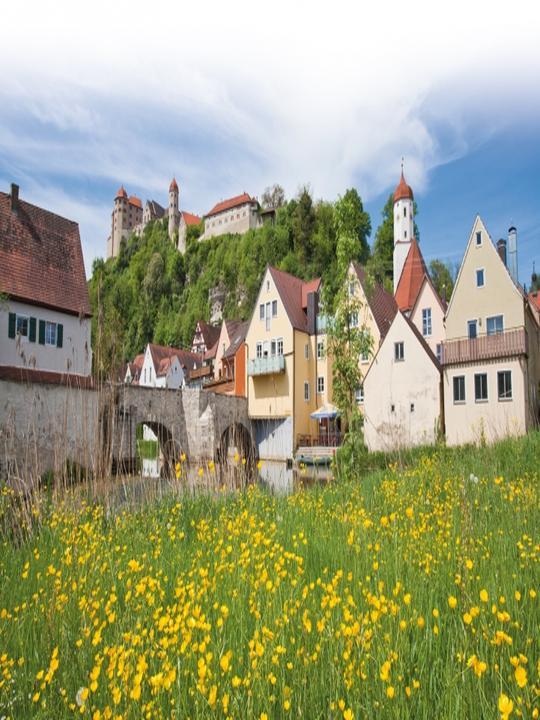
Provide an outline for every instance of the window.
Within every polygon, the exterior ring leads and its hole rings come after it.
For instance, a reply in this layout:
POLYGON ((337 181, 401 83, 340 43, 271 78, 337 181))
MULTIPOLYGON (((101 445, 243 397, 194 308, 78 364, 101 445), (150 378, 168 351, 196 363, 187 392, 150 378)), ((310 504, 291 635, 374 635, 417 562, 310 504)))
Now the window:
POLYGON ((406 206, 404 206, 403 211, 404 211, 403 214, 405 218, 407 215, 407 210, 406 206))
POLYGON ((27 338, 29 333, 29 320, 28 316, 18 315, 17 313, 16 320, 16 333, 22 337, 27 338))
POLYGON ((264 341, 263 344, 263 357, 268 357, 270 348, 269 342, 268 341, 264 341))
POLYGON ((498 400, 512 400, 512 382, 511 371, 500 371, 497 373, 498 389, 498 400))
POLYGON ((278 338, 277 341, 277 355, 283 355, 283 338, 278 338))
POLYGON ((305 381, 304 384, 304 399, 306 402, 309 401, 310 397, 309 386, 309 382, 305 381))
POLYGON ((482 244, 482 240, 481 231, 477 231, 476 234, 476 245, 479 246, 482 244))
POLYGON ((488 401, 487 373, 482 373, 478 374, 475 374, 475 399, 477 402, 488 401))
POLYGON ((364 389, 363 385, 361 385, 356 389, 355 394, 355 399, 357 403, 363 403, 364 401, 364 389))
POLYGON ((149 380, 151 383, 152 377, 152 368, 150 365, 149 372, 149 380))
POLYGON ((264 320, 265 316, 265 306, 264 304, 260 304, 260 320, 264 320))
POLYGON ((325 387, 325 380, 324 376, 319 376, 317 379, 317 393, 320 394, 324 393, 325 387))
POLYGON ((410 411, 411 413, 415 411, 415 407, 414 403, 410 403, 410 411))
POLYGON ((322 341, 318 341, 320 342, 317 342, 317 359, 322 359, 324 356, 324 344, 322 341))
POLYGON ((407 232, 405 229, 404 233, 404 237, 406 240, 407 236, 407 232))
POLYGON ((266 330, 268 331, 270 330, 271 316, 271 303, 267 301, 265 310, 266 324, 266 330))
POLYGON ((48 322, 48 320, 45 324, 45 344, 48 345, 56 346, 57 342, 57 324, 53 322, 48 322))
POLYGON ((272 303, 272 317, 276 317, 277 315, 277 300, 274 300, 272 303))
POLYGON ((271 341, 271 355, 274 356, 276 355, 276 341, 277 340, 273 339, 271 341))
POLYGON ((453 376, 453 399, 454 403, 465 403, 465 376, 453 376))
POLYGON ((349 297, 353 297, 355 293, 355 282, 351 280, 348 284, 348 291, 349 297))
POLYGON ((359 323, 358 314, 358 312, 354 311, 350 313, 350 326, 353 327, 358 327, 359 323))
POLYGON ((436 346, 436 356, 439 363, 443 362, 442 361, 442 345, 443 344, 439 343, 436 346))
POLYGON ((431 308, 424 308, 422 311, 422 331, 424 336, 430 336, 432 333, 432 315, 431 308))
POLYGON ((258 358, 262 358, 262 344, 261 342, 257 342, 256 347, 256 357, 258 358))
POLYGON ((477 270, 476 271, 476 284, 478 288, 484 287, 485 284, 484 269, 479 269, 477 270))
POLYGON ((395 411, 395 404, 391 404, 391 413, 394 413, 395 411))
POLYGON ((491 335, 503 333, 504 327, 503 318, 502 314, 497 316, 493 316, 486 319, 486 329, 487 335, 491 335))
POLYGON ((309 359, 309 343, 306 343, 305 346, 305 359, 309 359))
POLYGON ((267 280, 266 287, 266 291, 269 292, 270 290, 270 282, 271 281, 267 280))
POLYGON ((468 338, 471 339, 476 339, 477 335, 477 320, 471 320, 469 321, 468 322, 468 338))
POLYGON ((403 361, 404 359, 404 342, 397 342, 395 343, 394 344, 394 355, 395 361, 403 361))

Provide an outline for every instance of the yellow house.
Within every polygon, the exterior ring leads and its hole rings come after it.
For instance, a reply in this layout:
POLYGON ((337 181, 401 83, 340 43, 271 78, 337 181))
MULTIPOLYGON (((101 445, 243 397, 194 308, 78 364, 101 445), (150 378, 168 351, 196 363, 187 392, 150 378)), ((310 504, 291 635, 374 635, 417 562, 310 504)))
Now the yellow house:
POLYGON ((475 220, 445 318, 446 339, 443 343, 442 359, 447 443, 451 445, 485 440, 491 442, 509 434, 522 434, 538 423, 539 413, 540 349, 540 329, 529 300, 517 281, 517 240, 514 227, 509 230, 509 254, 507 268, 505 244, 496 249, 481 219, 478 215, 475 220))
POLYGON ((320 278, 307 282, 273 267, 267 267, 246 336, 248 367, 248 411, 255 427, 259 456, 263 459, 291 459, 296 447, 317 431, 317 422, 310 417, 311 413, 328 401, 331 390, 328 386, 327 360, 325 350, 325 337, 317 332, 318 298, 321 283, 320 278))

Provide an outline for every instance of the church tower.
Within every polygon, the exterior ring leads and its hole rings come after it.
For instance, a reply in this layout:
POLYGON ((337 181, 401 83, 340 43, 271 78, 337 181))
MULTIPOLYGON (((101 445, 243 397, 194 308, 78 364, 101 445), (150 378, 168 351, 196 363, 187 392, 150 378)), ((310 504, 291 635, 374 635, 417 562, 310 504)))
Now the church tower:
POLYGON ((117 257, 119 253, 121 241, 126 235, 125 228, 126 228, 128 208, 128 196, 126 191, 122 185, 115 196, 114 205, 114 209, 112 215, 111 242, 108 257, 117 257))
POLYGON ((180 220, 179 207, 179 189, 175 179, 173 176, 169 189, 168 225, 168 231, 169 237, 172 241, 175 230, 178 230, 180 220))
POLYGON ((410 247, 411 242, 414 236, 414 200, 412 188, 406 183, 403 172, 403 162, 402 164, 400 181, 393 195, 394 206, 394 244, 393 267, 393 285, 395 294, 410 247))

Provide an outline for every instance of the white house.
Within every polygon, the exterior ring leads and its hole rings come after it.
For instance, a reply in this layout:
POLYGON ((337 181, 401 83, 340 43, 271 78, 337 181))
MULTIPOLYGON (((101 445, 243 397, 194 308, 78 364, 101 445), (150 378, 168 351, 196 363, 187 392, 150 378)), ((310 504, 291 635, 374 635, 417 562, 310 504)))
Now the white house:
POLYGON ((145 387, 158 387, 172 389, 184 388, 191 372, 202 365, 201 357, 194 353, 185 350, 149 343, 146 348, 143 361, 138 380, 139 385, 145 387))
POLYGON ((426 341, 416 327, 403 312, 399 310, 375 355, 364 379, 364 438, 369 451, 385 451, 435 442, 443 423, 442 408, 441 368, 439 363, 426 341))
POLYGON ((10 194, 0 193, 0 366, 22 368, 61 375, 90 376, 92 364, 91 333, 91 312, 78 224, 20 199, 18 185, 12 184, 10 194))

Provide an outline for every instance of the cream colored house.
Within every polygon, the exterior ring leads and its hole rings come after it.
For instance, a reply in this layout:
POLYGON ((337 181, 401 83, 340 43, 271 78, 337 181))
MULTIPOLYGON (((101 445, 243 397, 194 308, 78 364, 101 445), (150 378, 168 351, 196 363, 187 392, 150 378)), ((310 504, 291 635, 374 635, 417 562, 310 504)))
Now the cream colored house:
POLYGON ((215 236, 227 233, 243 234, 250 229, 260 227, 263 223, 260 213, 260 207, 257 199, 244 192, 243 194, 218 202, 204 217, 204 232, 200 239, 201 241, 215 236))
MULTIPOLYGON (((475 220, 447 311, 445 321, 446 339, 443 344, 443 373, 447 443, 451 445, 483 441, 492 442, 504 436, 524 433, 539 422, 540 330, 529 301, 497 251, 481 219, 478 215, 475 220)), ((517 259, 511 267, 517 267, 517 259)))
POLYGON ((407 318, 404 312, 399 310, 375 355, 364 380, 365 399, 364 404, 364 438, 369 451, 387 451, 419 445, 434 443, 442 427, 442 393, 440 364, 425 339, 411 320, 407 318))
POLYGON ((322 346, 326 339, 317 333, 318 298, 320 279, 307 282, 269 266, 263 278, 256 305, 246 336, 248 381, 247 385, 248 411, 255 427, 259 456, 263 459, 290 459, 297 445, 302 444, 306 436, 314 436, 318 430, 318 423, 309 416, 328 400, 327 373, 327 361, 322 346))

